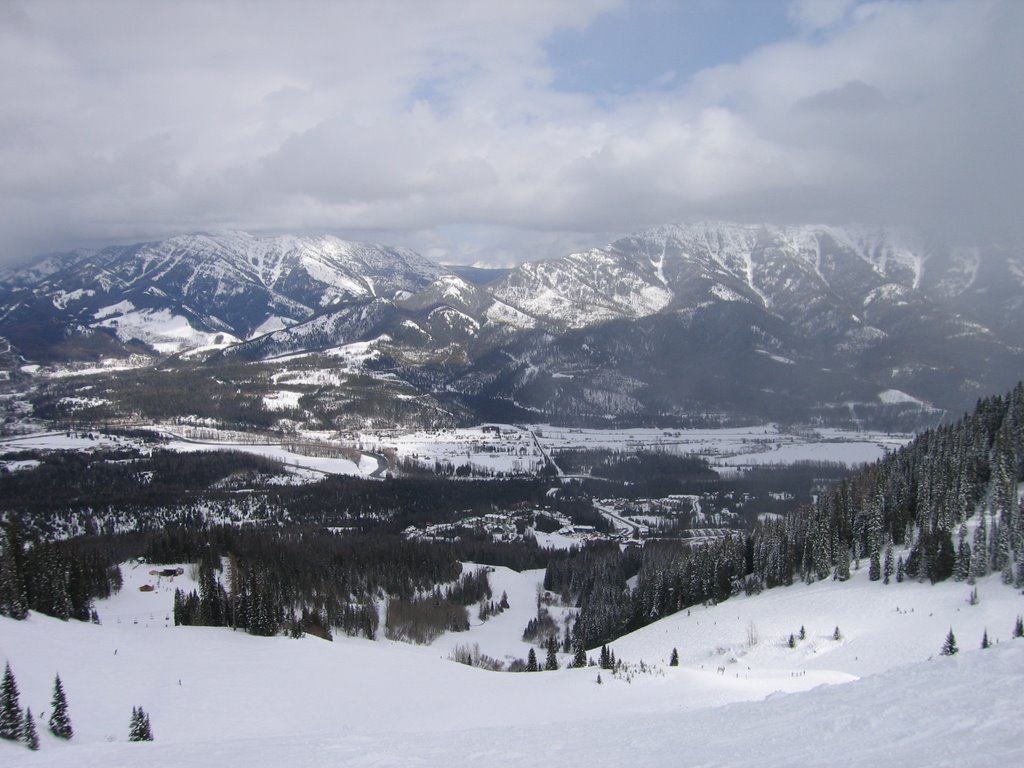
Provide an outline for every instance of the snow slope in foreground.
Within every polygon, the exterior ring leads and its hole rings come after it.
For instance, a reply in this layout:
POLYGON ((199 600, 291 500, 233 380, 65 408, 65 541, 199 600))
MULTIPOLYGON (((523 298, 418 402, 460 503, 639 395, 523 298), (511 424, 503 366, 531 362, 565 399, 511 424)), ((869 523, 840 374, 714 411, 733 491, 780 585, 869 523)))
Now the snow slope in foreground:
MULTIPOLYGON (((102 627, 35 616, 23 623, 0 618, 0 656, 12 662, 22 699, 45 724, 54 672, 62 674, 76 737, 64 744, 43 732, 41 752, 33 754, 16 744, 0 743, 0 760, 4 765, 145 766, 416 765, 426 766, 641 765, 777 766, 790 765, 994 765, 1022 756, 1017 702, 1024 677, 1024 641, 1009 639, 1013 620, 1024 608, 1020 594, 990 578, 979 583, 980 604, 967 605, 968 585, 870 584, 861 570, 846 584, 797 585, 672 616, 614 643, 619 659, 659 664, 654 673, 633 675, 631 683, 591 669, 532 674, 488 673, 445 660, 452 637, 430 648, 340 638, 332 644, 315 639, 257 638, 223 629, 165 626, 174 586, 191 587, 187 576, 140 594, 137 582, 148 579, 146 566, 126 571, 126 590, 101 606, 102 627), (157 742, 127 744, 128 718, 135 704, 149 711, 157 742), (964 652, 952 659, 937 656, 950 624, 964 652), (783 640, 804 623, 808 639, 791 650, 783 640), (681 668, 660 666, 674 645, 680 649, 681 668), (997 647, 977 651, 984 626, 997 647), (844 685, 814 686, 862 674, 871 675, 844 685), (753 623, 759 641, 751 648, 747 634, 753 623), (845 639, 826 637, 838 623, 845 639)), ((505 583, 514 608, 529 592, 514 573, 499 569, 494 580, 505 583)), ((459 636, 499 655, 486 631, 459 636)))

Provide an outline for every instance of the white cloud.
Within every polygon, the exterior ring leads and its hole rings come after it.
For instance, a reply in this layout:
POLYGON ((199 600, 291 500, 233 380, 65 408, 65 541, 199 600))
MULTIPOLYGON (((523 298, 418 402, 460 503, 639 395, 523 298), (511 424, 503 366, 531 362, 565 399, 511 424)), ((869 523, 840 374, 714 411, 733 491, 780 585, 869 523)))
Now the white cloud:
POLYGON ((793 4, 789 13, 804 31, 730 64, 706 70, 687 80, 663 78, 653 91, 599 98, 557 91, 543 45, 555 28, 587 25, 606 3, 401 3, 52 3, 6 5, 0 20, 0 236, 10 255, 97 241, 152 237, 201 228, 239 227, 260 231, 330 231, 411 245, 446 258, 510 260, 553 255, 600 238, 661 222, 708 216, 754 220, 869 220, 948 225, 976 233, 1015 226, 1020 204, 1023 61, 1016 36, 1024 26, 1024 5, 1008 0, 793 4))

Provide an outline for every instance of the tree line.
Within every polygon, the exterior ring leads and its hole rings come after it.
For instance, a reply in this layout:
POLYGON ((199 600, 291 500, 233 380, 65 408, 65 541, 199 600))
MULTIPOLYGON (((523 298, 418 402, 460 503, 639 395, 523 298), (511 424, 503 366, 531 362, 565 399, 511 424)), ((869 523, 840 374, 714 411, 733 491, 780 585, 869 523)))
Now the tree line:
POLYGON ((737 532, 701 546, 649 541, 640 554, 592 545, 548 566, 544 584, 581 609, 572 632, 588 647, 593 647, 660 618, 699 603, 721 601, 738 592, 830 578, 842 581, 863 561, 867 566, 870 580, 886 584, 908 578, 936 582, 951 578, 968 582, 998 571, 1004 583, 1024 588, 1024 522, 1017 487, 1024 478, 1024 382, 1007 394, 980 399, 974 412, 955 423, 928 430, 903 447, 821 493, 813 503, 802 505, 780 520, 761 521, 750 532, 737 532), (626 578, 638 576, 635 588, 627 589, 626 578))

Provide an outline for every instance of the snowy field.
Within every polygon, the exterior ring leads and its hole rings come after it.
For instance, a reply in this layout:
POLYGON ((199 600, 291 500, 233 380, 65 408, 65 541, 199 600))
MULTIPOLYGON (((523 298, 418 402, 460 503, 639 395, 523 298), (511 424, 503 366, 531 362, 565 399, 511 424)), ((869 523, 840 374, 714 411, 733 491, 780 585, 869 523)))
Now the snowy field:
MULTIPOLYGON (((252 443, 228 439, 216 440, 187 439, 164 431, 167 442, 159 445, 163 449, 181 452, 193 452, 227 450, 252 454, 280 461, 296 482, 311 482, 321 479, 326 475, 370 476, 379 470, 381 461, 367 454, 362 454, 357 461, 347 458, 310 455, 280 443, 252 443)), ((0 456, 27 450, 52 451, 89 451, 133 448, 146 453, 155 446, 138 439, 96 432, 39 432, 0 440, 0 456)), ((8 464, 8 469, 17 469, 16 462, 4 462, 0 459, 0 465, 8 464)), ((205 430, 215 434, 216 430, 205 430)))
POLYGON ((709 429, 644 429, 610 430, 566 428, 543 425, 532 428, 542 446, 557 459, 557 451, 572 449, 605 449, 627 453, 643 450, 653 450, 685 455, 693 454, 705 457, 712 465, 733 467, 766 464, 789 464, 799 461, 821 461, 838 462, 853 466, 874 461, 909 442, 913 435, 833 429, 786 431, 773 424, 752 427, 709 429))
POLYGON ((446 660, 456 643, 477 643, 489 656, 522 655, 527 647, 517 639, 532 612, 539 572, 494 571, 495 598, 507 590, 511 610, 466 633, 452 633, 424 648, 385 641, 258 638, 220 628, 173 627, 169 617, 174 587, 191 588, 188 572, 171 581, 149 575, 149 566, 124 566, 125 588, 100 606, 101 626, 34 616, 23 623, 0 617, 0 659, 11 662, 25 705, 45 724, 54 674, 61 672, 76 738, 63 744, 41 729, 42 749, 34 754, 15 744, 0 743, 0 764, 7 766, 398 766, 623 766, 708 766, 873 765, 986 766, 1018 763, 1024 751, 1019 734, 1019 696, 1024 677, 1024 641, 1009 639, 1014 619, 1024 611, 1024 597, 992 576, 978 583, 979 604, 969 605, 967 584, 869 583, 865 568, 844 584, 827 581, 789 587, 671 616, 612 644, 618 659, 650 670, 619 679, 593 668, 531 674, 491 673, 446 660), (126 742, 130 710, 139 704, 150 714, 156 742, 136 744, 126 742), (963 650, 954 658, 937 655, 951 626, 963 650), (808 637, 791 650, 785 641, 803 625, 808 637), (983 652, 978 646, 984 629, 996 646, 983 652), (679 648, 681 666, 666 666, 672 647, 679 648))
MULTIPOLYGON (((829 430, 782 431, 775 425, 731 429, 685 430, 636 429, 624 430, 573 429, 544 426, 483 425, 470 428, 429 431, 367 430, 353 437, 324 432, 298 431, 296 442, 321 443, 362 453, 358 461, 346 457, 328 458, 290 449, 279 437, 265 436, 262 441, 250 433, 233 432, 203 425, 189 426, 153 424, 152 431, 170 440, 164 447, 176 451, 237 450, 280 460, 298 482, 312 481, 329 474, 367 476, 383 471, 382 460, 367 454, 389 454, 432 471, 438 464, 452 469, 468 464, 477 475, 531 475, 543 468, 546 456, 557 460, 559 451, 573 449, 606 449, 625 452, 651 450, 706 457, 719 471, 757 465, 782 465, 802 461, 827 461, 844 463, 851 467, 874 461, 907 443, 911 435, 829 430)), ((0 440, 0 455, 23 450, 67 450, 84 451, 132 447, 147 451, 150 446, 138 440, 94 432, 72 433, 41 431, 0 440)), ((268 397, 268 406, 287 407, 297 403, 298 391, 281 390, 268 397)), ((319 371, 295 373, 296 377, 319 376, 319 371)))
POLYGON ((360 433, 356 442, 372 451, 393 451, 397 457, 432 470, 437 462, 455 467, 467 464, 480 474, 532 474, 544 467, 544 457, 532 433, 527 429, 505 424, 501 425, 485 425, 469 428, 428 431, 365 431, 360 433))
POLYGON ((438 461, 456 466, 469 463, 475 470, 486 472, 529 473, 542 467, 545 454, 557 462, 559 451, 578 449, 603 449, 628 453, 645 450, 706 457, 714 466, 725 468, 775 464, 781 465, 804 461, 825 461, 842 463, 852 467, 874 461, 909 442, 913 435, 840 430, 836 429, 785 431, 773 424, 740 428, 704 429, 582 429, 535 425, 523 427, 502 424, 460 429, 407 432, 397 431, 364 431, 353 444, 366 445, 371 450, 390 450, 400 457, 430 468, 438 461))

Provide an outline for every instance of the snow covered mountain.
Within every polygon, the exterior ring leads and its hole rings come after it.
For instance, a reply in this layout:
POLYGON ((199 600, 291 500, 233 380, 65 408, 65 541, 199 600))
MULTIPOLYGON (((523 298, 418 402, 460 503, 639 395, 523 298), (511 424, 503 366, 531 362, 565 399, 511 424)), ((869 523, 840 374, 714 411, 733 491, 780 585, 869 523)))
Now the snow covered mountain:
POLYGON ((783 227, 704 223, 658 227, 587 251, 470 281, 407 250, 320 237, 257 238, 243 233, 189 235, 166 241, 51 257, 0 280, 0 335, 29 358, 93 357, 141 344, 165 353, 213 345, 244 361, 333 349, 355 342, 372 342, 399 374, 448 392, 461 408, 486 409, 489 418, 660 418, 705 411, 744 412, 779 418, 854 412, 858 407, 906 409, 922 401, 953 412, 968 407, 980 393, 1012 387, 1024 371, 1019 329, 1024 326, 1024 259, 1019 252, 993 248, 955 248, 929 242, 912 232, 819 226, 783 227))
POLYGON ((137 340, 171 351, 208 344, 221 334, 219 343, 235 341, 309 318, 328 307, 352 300, 418 290, 444 272, 440 267, 410 250, 341 240, 333 237, 257 237, 238 232, 178 236, 164 241, 49 257, 25 270, 2 276, 2 325, 12 342, 30 354, 49 339, 31 337, 41 323, 63 328, 111 329, 122 342, 137 340))

